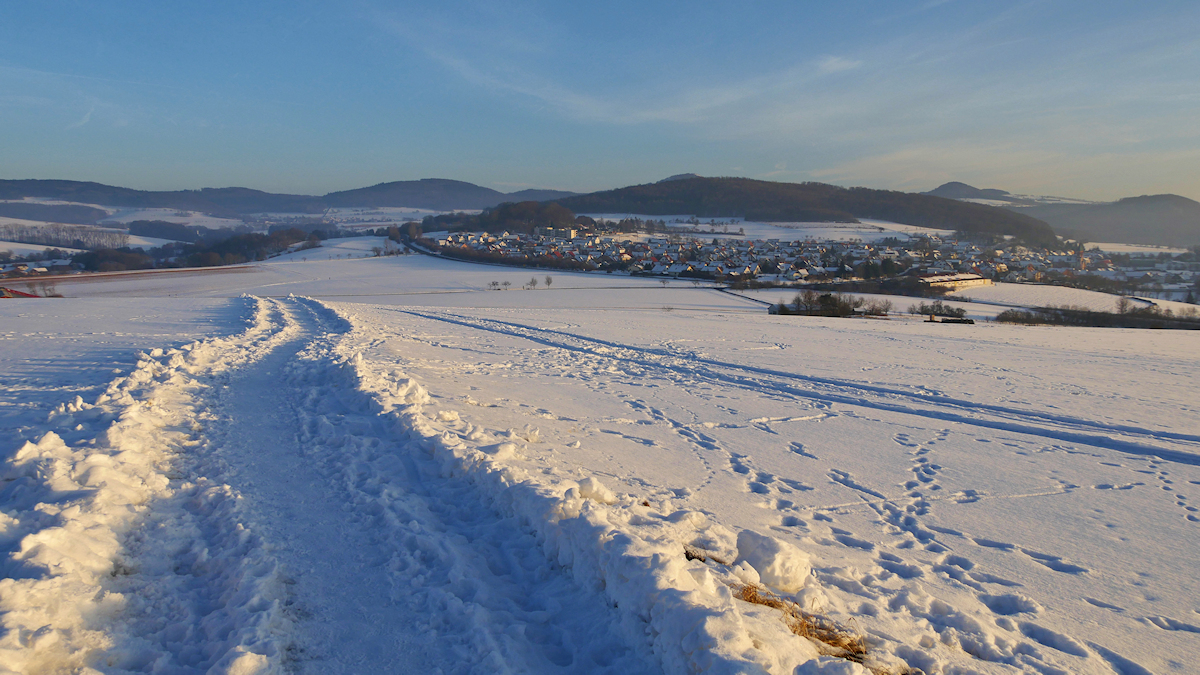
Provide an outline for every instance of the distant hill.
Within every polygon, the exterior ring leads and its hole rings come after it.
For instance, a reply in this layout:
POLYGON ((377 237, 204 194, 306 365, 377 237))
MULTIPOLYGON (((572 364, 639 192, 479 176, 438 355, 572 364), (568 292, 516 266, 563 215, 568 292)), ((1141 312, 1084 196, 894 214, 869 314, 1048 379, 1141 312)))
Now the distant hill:
POLYGON ((695 177, 636 186, 562 199, 557 203, 578 213, 635 213, 649 215, 695 215, 699 217, 743 217, 749 220, 780 222, 857 222, 857 218, 873 218, 932 228, 1017 236, 1033 242, 1049 242, 1055 238, 1049 225, 1032 217, 998 208, 927 195, 862 188, 846 188, 818 183, 780 183, 740 178, 707 178, 695 177))
POLYGON ((1090 204, 1058 204, 1023 207, 1014 210, 1044 220, 1067 236, 1080 237, 1092 242, 1115 242, 1183 247, 1200 245, 1200 203, 1178 195, 1165 194, 1127 198, 1112 203, 1090 204))
POLYGON ((327 194, 321 200, 330 207, 372 206, 377 207, 406 207, 445 211, 489 208, 505 202, 546 201, 572 196, 576 193, 562 191, 529 189, 508 194, 462 181, 443 179, 422 179, 413 181, 400 181, 384 183, 364 188, 327 194))
MULTIPOLYGON (((448 210, 489 208, 503 202, 542 201, 571 196, 577 193, 552 190, 524 190, 509 194, 464 182, 444 179, 424 179, 386 183, 359 189, 331 193, 322 197, 271 193, 238 187, 174 191, 143 191, 88 182, 61 180, 0 180, 0 199, 44 198, 98 205, 137 208, 166 208, 200 212, 227 217, 266 212, 289 213, 319 213, 329 207, 383 207, 388 206, 448 210)), ((53 215, 47 208, 21 210, 25 205, 2 205, 26 214, 29 219, 68 222, 63 215, 53 215)), ((88 216, 81 211, 72 215, 76 219, 88 216)), ((101 218, 106 214, 98 213, 95 218, 101 218)))
POLYGON ((1200 244, 1200 203, 1180 196, 1169 194, 1127 198, 1107 203, 1049 197, 1014 195, 1003 190, 976 188, 961 182, 950 182, 923 194, 959 200, 984 199, 1003 202, 1004 208, 1044 221, 1064 236, 1095 242, 1109 242, 1184 247, 1200 244))
POLYGON ((108 212, 96 208, 79 205, 66 205, 27 203, 0 202, 0 216, 5 217, 37 221, 73 224, 92 224, 106 217, 108 212))
POLYGON ((680 180, 684 180, 694 178, 700 178, 699 174, 689 173, 683 173, 670 176, 660 180, 656 182, 663 183, 680 180))
POLYGON ((947 182, 933 190, 922 194, 952 199, 984 199, 1004 201, 1017 201, 1017 199, 1007 191, 995 189, 979 189, 961 182, 947 182))
POLYGON ((496 205, 505 199, 504 193, 462 181, 443 179, 422 179, 413 181, 400 181, 377 184, 373 186, 326 194, 322 201, 332 207, 372 206, 377 207, 407 207, 437 210, 480 209, 496 205))
POLYGON ((552 201, 578 195, 579 193, 558 190, 536 189, 527 189, 519 191, 505 194, 503 200, 505 202, 519 203, 525 201, 552 201))
POLYGON ((109 206, 144 208, 167 208, 208 213, 213 215, 230 217, 245 213, 266 212, 318 212, 324 209, 315 197, 275 194, 244 188, 206 188, 199 190, 165 191, 144 191, 105 185, 97 183, 62 180, 0 180, 0 199, 20 199, 26 197, 35 197, 109 206))

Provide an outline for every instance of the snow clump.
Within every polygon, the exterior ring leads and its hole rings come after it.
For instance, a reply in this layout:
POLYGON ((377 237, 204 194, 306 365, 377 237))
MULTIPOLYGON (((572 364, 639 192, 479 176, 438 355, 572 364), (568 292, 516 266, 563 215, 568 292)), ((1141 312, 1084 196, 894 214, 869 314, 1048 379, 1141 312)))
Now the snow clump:
POLYGON ((579 481, 579 494, 583 497, 598 502, 606 504, 614 504, 617 500, 616 495, 596 478, 590 476, 579 481))
MULTIPOLYGON (((811 572, 811 563, 809 557, 792 544, 748 530, 744 530, 739 533, 737 541, 738 557, 734 564, 746 563, 756 571, 763 584, 785 593, 794 593, 802 588, 811 572)), ((738 575, 744 579, 749 576, 738 575)))

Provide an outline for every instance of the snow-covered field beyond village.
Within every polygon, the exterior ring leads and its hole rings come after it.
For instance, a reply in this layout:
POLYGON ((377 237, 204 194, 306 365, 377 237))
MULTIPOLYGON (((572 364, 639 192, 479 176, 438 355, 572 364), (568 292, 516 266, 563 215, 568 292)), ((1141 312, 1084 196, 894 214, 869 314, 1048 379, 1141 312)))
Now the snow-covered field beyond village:
MULTIPOLYGON (((917 234, 928 234, 940 236, 952 235, 953 231, 921 227, 874 219, 861 219, 856 223, 816 222, 769 222, 749 221, 736 217, 726 217, 699 221, 700 237, 722 237, 733 236, 764 240, 777 239, 785 241, 802 240, 818 240, 875 242, 892 238, 906 240, 917 234)), ((692 215, 659 215, 604 213, 585 214, 596 219, 616 222, 626 218, 637 218, 645 220, 663 220, 671 228, 687 228, 692 215)))
POLYGON ((917 316, 875 320, 772 316, 755 301, 684 282, 550 272, 473 265, 416 256, 362 258, 363 246, 347 243, 242 268, 82 276, 59 282, 64 298, 0 302, 0 544, 5 548, 0 587, 0 673, 743 673, 1191 673, 1200 650, 1200 408, 1195 404, 1200 355, 1194 332, 923 323, 917 316), (863 638, 862 665, 789 631, 781 611, 734 597, 736 589, 753 583, 863 638), (511 290, 485 290, 491 281, 511 281, 511 290))

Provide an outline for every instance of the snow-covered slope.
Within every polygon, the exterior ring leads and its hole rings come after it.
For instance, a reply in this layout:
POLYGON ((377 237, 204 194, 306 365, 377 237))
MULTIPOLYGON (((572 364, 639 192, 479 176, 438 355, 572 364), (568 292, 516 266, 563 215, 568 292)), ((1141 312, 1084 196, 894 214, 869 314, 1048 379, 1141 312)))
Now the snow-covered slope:
POLYGON ((492 279, 524 283, 532 271, 409 257, 268 263, 237 272, 125 275, 59 285, 67 300, 10 301, 0 308, 7 325, 35 318, 0 344, 0 360, 25 369, 3 402, 9 424, 1 497, 9 570, 0 587, 2 665, 15 673, 88 667, 104 672, 649 672, 1184 673, 1194 660, 1200 593, 1193 569, 1200 516, 1200 411, 1191 403, 1199 366, 1190 333, 879 321, 769 316, 755 302, 689 284, 554 273, 551 289, 485 291, 492 279), (797 616, 856 635, 866 654, 854 657, 792 632, 797 616), (124 316, 154 316, 154 328, 122 330, 124 316), (778 608, 747 602, 755 587, 778 608), (175 321, 182 336, 159 334, 175 321))
POLYGON ((43 245, 27 244, 16 242, 0 241, 0 251, 9 251, 15 256, 23 257, 32 254, 38 254, 42 253, 48 248, 55 248, 70 253, 77 253, 82 251, 79 249, 56 247, 43 245))

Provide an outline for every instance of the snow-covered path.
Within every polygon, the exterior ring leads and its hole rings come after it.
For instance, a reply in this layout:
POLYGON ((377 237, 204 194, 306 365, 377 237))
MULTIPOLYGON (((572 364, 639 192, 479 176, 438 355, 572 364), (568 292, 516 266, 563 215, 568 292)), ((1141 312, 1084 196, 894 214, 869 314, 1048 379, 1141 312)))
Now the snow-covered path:
POLYGON ((269 545, 288 582, 298 628, 289 657, 299 672, 328 673, 401 672, 641 672, 646 666, 616 633, 612 612, 595 592, 581 588, 543 555, 533 534, 514 519, 495 512, 468 483, 443 476, 368 407, 360 392, 345 387, 326 358, 343 322, 313 303, 291 301, 276 303, 295 335, 230 381, 219 398, 211 443, 230 468, 228 479, 243 498, 252 525, 269 545))
POLYGON ((374 538, 357 515, 349 509, 342 493, 310 460, 300 442, 299 425, 285 377, 286 367, 323 329, 319 317, 297 302, 277 303, 277 319, 289 326, 288 337, 265 357, 238 372, 225 386, 215 392, 214 423, 209 427, 210 446, 226 467, 226 480, 243 496, 249 526, 267 542, 289 589, 289 614, 299 633, 289 637, 287 659, 305 672, 349 673, 362 672, 431 672, 430 645, 423 642, 412 614, 383 591, 391 586, 387 569, 376 548, 362 545, 374 538))

